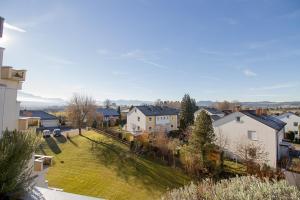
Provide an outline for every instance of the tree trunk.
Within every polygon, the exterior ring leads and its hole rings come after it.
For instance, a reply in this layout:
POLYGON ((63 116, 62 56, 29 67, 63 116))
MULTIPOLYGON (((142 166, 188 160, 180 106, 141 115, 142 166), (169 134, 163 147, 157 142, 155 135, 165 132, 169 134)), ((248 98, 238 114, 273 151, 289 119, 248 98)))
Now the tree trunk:
POLYGON ((79 131, 79 135, 82 135, 82 131, 80 126, 78 129, 79 131))

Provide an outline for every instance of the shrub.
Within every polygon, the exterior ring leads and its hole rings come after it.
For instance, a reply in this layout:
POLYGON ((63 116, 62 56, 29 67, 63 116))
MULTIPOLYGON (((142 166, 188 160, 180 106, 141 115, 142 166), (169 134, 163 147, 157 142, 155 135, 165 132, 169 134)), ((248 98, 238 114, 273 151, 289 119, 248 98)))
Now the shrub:
POLYGON ((26 190, 30 189, 32 179, 31 174, 32 166, 29 165, 30 160, 33 159, 33 152, 37 149, 39 142, 39 138, 33 133, 22 132, 12 131, 14 132, 5 131, 0 139, 0 199, 3 199, 11 197, 13 199, 20 194, 26 190))
POLYGON ((291 131, 290 131, 286 133, 286 138, 290 140, 290 141, 294 141, 295 137, 295 132, 291 131))
POLYGON ((208 179, 205 180, 196 186, 193 182, 191 185, 178 189, 173 190, 168 192, 162 199, 165 200, 189 200, 187 199, 196 200, 233 200, 231 199, 240 200, 247 200, 251 199, 260 200, 270 199, 283 200, 289 199, 290 200, 295 200, 299 199, 300 191, 296 187, 288 185, 287 181, 264 180, 251 176, 246 176, 242 177, 238 177, 230 179, 223 180, 219 182, 215 183, 212 180, 208 179))

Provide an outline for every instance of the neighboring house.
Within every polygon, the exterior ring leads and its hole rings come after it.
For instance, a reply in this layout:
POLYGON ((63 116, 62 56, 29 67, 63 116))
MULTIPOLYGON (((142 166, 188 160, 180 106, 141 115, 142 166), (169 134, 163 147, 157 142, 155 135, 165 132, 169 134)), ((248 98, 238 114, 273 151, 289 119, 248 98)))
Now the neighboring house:
POLYGON ((197 111, 194 113, 194 117, 196 120, 197 116, 202 112, 200 111, 204 111, 211 117, 212 121, 215 121, 225 116, 225 113, 222 112, 214 108, 208 107, 203 107, 201 108, 197 111))
POLYGON ((254 143, 256 145, 262 146, 264 151, 268 153, 268 165, 274 168, 278 167, 277 166, 277 162, 283 155, 286 151, 287 147, 282 142, 284 135, 284 128, 286 124, 274 117, 263 115, 259 115, 254 111, 239 111, 228 115, 214 122, 213 123, 215 134, 217 138, 216 143, 224 148, 226 153, 231 157, 238 159, 237 154, 239 150, 239 145, 245 145, 250 143, 254 143))
POLYGON ((38 110, 21 110, 20 113, 20 117, 24 118, 25 117, 36 118, 40 118, 40 127, 43 128, 54 128, 59 127, 59 119, 55 116, 48 113, 44 111, 38 110))
POLYGON ((114 124, 119 118, 120 116, 121 115, 117 112, 118 111, 112 108, 98 108, 96 111, 97 114, 100 115, 103 120, 103 122, 109 122, 114 124))
POLYGON ((178 129, 178 118, 179 110, 173 108, 162 106, 156 106, 148 105, 150 106, 144 105, 146 106, 136 106, 132 108, 129 112, 127 116, 127 130, 135 135, 137 135, 143 132, 153 132, 163 130, 167 132, 178 129))
MULTIPOLYGON (((22 88, 22 84, 25 80, 26 72, 25 70, 16 70, 9 66, 3 66, 3 56, 4 48, 0 47, 0 138, 2 134, 2 131, 6 129, 11 130, 19 129, 18 128, 19 112, 20 108, 20 104, 17 100, 17 91, 22 88)), ((0 17, 0 41, 2 35, 4 19, 0 17)))
POLYGON ((297 115, 291 112, 287 112, 289 113, 284 113, 278 116, 275 117, 286 123, 285 130, 287 132, 292 131, 297 133, 298 135, 299 131, 300 121, 300 117, 297 115))

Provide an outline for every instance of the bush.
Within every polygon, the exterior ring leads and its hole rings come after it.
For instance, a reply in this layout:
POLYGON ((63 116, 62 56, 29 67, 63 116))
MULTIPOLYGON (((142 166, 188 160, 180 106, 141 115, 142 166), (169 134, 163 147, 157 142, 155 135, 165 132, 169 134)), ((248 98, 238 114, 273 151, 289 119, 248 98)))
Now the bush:
POLYGON ((295 200, 299 199, 300 191, 296 187, 288 185, 287 181, 262 180, 252 176, 245 176, 243 177, 238 177, 221 181, 216 183, 209 179, 205 180, 198 185, 192 184, 179 189, 176 189, 169 192, 161 199, 166 200, 190 200, 188 199, 195 200, 247 200, 251 199, 260 200, 270 199, 283 200, 289 199, 290 200, 295 200))
POLYGON ((289 139, 290 141, 294 141, 295 137, 295 132, 291 131, 290 131, 286 133, 286 139, 289 139))
POLYGON ((33 154, 37 148, 39 143, 39 138, 34 133, 30 133, 13 131, 14 132, 5 131, 0 139, 0 199, 3 199, 11 197, 13 199, 20 194, 26 190, 30 189, 32 179, 31 174, 32 166, 29 165, 30 160, 33 159, 33 154))

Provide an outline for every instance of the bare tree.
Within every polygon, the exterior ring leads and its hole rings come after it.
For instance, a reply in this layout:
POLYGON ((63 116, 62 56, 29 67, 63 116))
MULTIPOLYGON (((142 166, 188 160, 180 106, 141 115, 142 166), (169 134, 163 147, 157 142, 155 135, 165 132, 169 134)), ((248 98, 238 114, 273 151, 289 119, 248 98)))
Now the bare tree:
POLYGON ((85 122, 87 122, 89 116, 91 117, 96 110, 96 106, 95 101, 92 97, 87 96, 78 94, 74 94, 68 105, 67 110, 68 116, 71 121, 72 121, 73 125, 79 129, 79 133, 81 136, 81 130, 85 122))
POLYGON ((174 167, 176 167, 176 164, 175 155, 180 145, 180 140, 176 138, 174 139, 169 140, 167 145, 168 147, 169 152, 172 154, 173 166, 174 167))
POLYGON ((108 99, 106 99, 103 104, 106 108, 109 108, 111 106, 112 102, 108 99))
POLYGON ((255 172, 256 169, 260 167, 257 166, 262 166, 268 162, 268 153, 266 152, 265 151, 262 145, 258 144, 250 143, 245 143, 247 144, 243 144, 237 145, 236 155, 243 161, 247 168, 248 173, 252 173, 255 172))
POLYGON ((218 128, 218 130, 216 134, 216 145, 222 150, 226 149, 226 148, 228 144, 228 138, 222 133, 222 129, 218 128))

